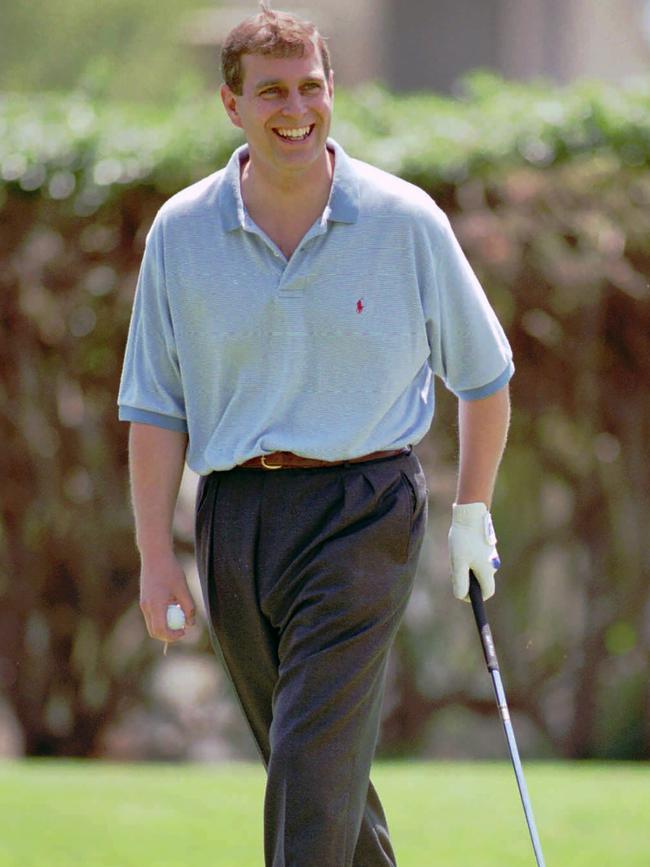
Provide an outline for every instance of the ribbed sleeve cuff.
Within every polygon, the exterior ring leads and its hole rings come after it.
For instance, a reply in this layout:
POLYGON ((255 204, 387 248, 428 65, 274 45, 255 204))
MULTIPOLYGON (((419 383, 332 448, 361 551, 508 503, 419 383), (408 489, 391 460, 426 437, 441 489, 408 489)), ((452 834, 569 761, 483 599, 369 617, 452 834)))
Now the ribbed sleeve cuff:
POLYGON ((187 433, 188 431, 187 423, 185 419, 166 415, 144 410, 128 406, 119 405, 118 416, 119 420, 123 421, 143 423, 173 431, 187 433))
POLYGON ((514 365, 511 360, 506 369, 497 378, 483 386, 476 388, 463 390, 454 392, 460 399, 471 401, 487 397, 496 392, 508 383, 514 373, 514 365))

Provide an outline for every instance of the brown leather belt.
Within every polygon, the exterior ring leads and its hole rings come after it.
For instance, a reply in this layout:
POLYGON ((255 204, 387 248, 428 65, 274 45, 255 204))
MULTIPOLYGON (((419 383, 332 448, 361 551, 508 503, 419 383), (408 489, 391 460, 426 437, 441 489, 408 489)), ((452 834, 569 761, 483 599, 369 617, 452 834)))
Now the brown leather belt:
POLYGON ((403 449, 380 451, 354 458, 337 461, 327 461, 303 457, 289 452, 275 452, 265 455, 252 458, 238 466, 245 468, 254 468, 270 470, 281 469, 325 467, 376 460, 409 453, 411 449, 407 447, 403 449))

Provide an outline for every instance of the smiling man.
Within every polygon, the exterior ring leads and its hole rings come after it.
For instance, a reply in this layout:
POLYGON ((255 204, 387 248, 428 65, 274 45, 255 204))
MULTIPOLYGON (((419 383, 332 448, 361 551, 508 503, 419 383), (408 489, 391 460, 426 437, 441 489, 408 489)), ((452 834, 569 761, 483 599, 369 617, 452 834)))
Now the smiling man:
POLYGON ((434 375, 459 398, 460 467, 449 541, 454 595, 467 598, 470 568, 478 575, 484 598, 492 596, 498 559, 488 510, 509 422, 508 382, 514 370, 508 342, 443 213, 422 190, 349 156, 329 135, 333 100, 333 78, 326 44, 312 24, 262 5, 261 13, 237 26, 224 42, 222 102, 246 140, 225 168, 174 196, 159 210, 148 237, 136 295, 119 397, 120 417, 130 422, 130 469, 137 542, 141 555, 140 602, 150 636, 168 643, 183 638, 184 630, 170 630, 164 617, 169 603, 180 603, 191 625, 195 608, 173 547, 172 522, 184 461, 200 475, 196 509, 197 562, 213 645, 222 657, 267 769, 265 808, 265 864, 269 867, 385 867, 396 864, 381 803, 368 777, 378 735, 387 658, 411 591, 426 523, 427 491, 421 466, 411 447, 425 436, 434 415, 434 375))
POLYGON ((249 215, 257 226, 263 229, 289 259, 297 245, 325 207, 329 198, 334 167, 334 156, 326 146, 330 128, 333 96, 333 75, 328 62, 326 71, 318 40, 307 42, 301 56, 276 57, 266 54, 240 53, 237 48, 227 42, 224 51, 224 69, 226 73, 234 59, 231 54, 239 54, 240 73, 221 87, 221 95, 226 111, 234 124, 242 129, 248 143, 248 156, 241 170, 241 196, 249 215))

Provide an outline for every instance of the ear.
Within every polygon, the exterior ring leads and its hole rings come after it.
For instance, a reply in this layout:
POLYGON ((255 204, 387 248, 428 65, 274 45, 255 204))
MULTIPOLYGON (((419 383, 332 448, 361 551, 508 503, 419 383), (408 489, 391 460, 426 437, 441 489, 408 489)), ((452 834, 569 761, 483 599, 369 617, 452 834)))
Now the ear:
POLYGON ((330 69, 327 84, 329 95, 331 99, 334 93, 334 74, 333 69, 330 69))
POLYGON ((228 85, 223 84, 220 89, 220 96, 225 109, 232 123, 237 127, 242 129, 242 122, 239 115, 237 107, 237 95, 232 91, 228 85))

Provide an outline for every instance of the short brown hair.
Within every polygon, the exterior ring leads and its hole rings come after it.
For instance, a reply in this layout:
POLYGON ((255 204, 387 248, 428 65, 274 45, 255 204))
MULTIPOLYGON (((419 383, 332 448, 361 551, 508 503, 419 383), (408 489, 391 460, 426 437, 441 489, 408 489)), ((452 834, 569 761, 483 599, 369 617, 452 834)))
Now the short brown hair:
POLYGON ((262 0, 260 13, 245 20, 233 29, 227 36, 222 49, 221 58, 223 78, 227 86, 236 94, 242 95, 243 76, 241 59, 243 54, 261 54, 276 57, 303 57, 307 42, 311 44, 320 51, 325 78, 329 78, 331 63, 329 53, 325 41, 313 23, 299 18, 289 13, 273 10, 262 0))

